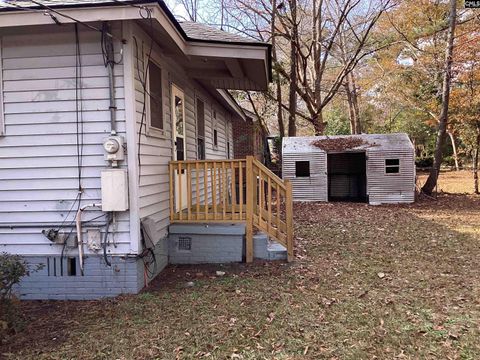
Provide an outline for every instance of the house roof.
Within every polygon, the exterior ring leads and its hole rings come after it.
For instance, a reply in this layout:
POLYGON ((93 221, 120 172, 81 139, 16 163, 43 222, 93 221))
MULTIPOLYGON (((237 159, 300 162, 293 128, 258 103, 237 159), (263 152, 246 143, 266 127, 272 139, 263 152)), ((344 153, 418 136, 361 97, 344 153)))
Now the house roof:
POLYGON ((212 41, 216 41, 236 43, 242 43, 242 42, 250 44, 257 43, 265 44, 256 40, 232 33, 224 31, 208 25, 200 23, 189 21, 180 21, 179 23, 182 28, 190 39, 212 41))
POLYGON ((263 46, 271 44, 258 41, 254 39, 221 30, 209 25, 188 21, 177 21, 174 16, 162 0, 39 0, 34 2, 27 0, 0 0, 0 11, 17 11, 21 8, 36 9, 42 9, 39 3, 54 9, 65 8, 93 7, 98 6, 112 6, 135 5, 153 3, 158 3, 167 14, 187 40, 196 41, 204 41, 222 43, 230 43, 239 44, 243 43, 251 45, 259 44, 263 46))
POLYGON ((406 133, 392 133, 390 134, 371 134, 349 135, 325 136, 299 137, 287 137, 283 138, 282 149, 282 153, 293 153, 328 152, 371 151, 413 149, 413 145, 406 133), (325 150, 313 144, 323 141, 334 143, 336 139, 339 147, 333 150, 325 150), (347 141, 351 141, 354 147, 342 149, 341 148, 347 141))
POLYGON ((0 0, 0 28, 61 23, 127 20, 134 20, 151 34, 162 42, 162 46, 180 65, 185 67, 191 77, 216 89, 228 89, 265 91, 272 78, 271 51, 271 44, 261 42, 215 28, 204 24, 177 21, 163 0, 5 0, 0 0), (145 17, 145 13, 141 10, 144 6, 152 10, 153 22, 145 17), (50 13, 50 17, 42 16, 50 13))

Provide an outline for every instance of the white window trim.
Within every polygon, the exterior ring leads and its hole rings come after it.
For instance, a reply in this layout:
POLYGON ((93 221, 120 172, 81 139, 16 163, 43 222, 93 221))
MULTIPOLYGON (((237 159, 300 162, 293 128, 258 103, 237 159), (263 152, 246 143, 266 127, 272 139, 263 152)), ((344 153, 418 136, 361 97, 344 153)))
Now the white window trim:
POLYGON ((401 164, 402 162, 400 158, 393 158, 389 157, 384 159, 384 175, 389 176, 396 176, 401 174, 401 168, 402 168, 401 164), (387 168, 392 168, 394 167, 398 167, 398 172, 394 173, 387 173, 387 168), (398 160, 398 165, 388 165, 386 164, 387 160, 398 160))
MULTIPOLYGON (((149 92, 150 94, 150 71, 147 72, 146 85, 147 93, 145 98, 146 100, 145 110, 146 112, 145 120, 146 124, 146 134, 151 137, 155 137, 165 139, 167 139, 167 135, 165 130, 166 124, 165 105, 165 89, 164 85, 165 75, 163 67, 159 63, 159 62, 154 60, 152 55, 149 60, 154 63, 159 67, 161 71, 162 91, 162 118, 164 129, 160 129, 155 127, 151 125, 150 99, 149 92)), ((144 65, 148 58, 148 54, 144 54, 144 65)))
POLYGON ((5 121, 4 106, 3 85, 3 79, 2 74, 3 76, 2 61, 3 58, 2 53, 2 37, 0 37, 0 137, 5 135, 5 121))

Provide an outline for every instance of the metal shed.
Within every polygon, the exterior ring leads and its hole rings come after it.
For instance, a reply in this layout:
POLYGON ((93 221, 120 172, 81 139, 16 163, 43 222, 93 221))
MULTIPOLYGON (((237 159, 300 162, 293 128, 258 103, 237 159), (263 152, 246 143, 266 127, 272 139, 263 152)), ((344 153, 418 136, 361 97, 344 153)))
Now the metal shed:
POLYGON ((294 201, 348 201, 367 202, 371 204, 394 203, 413 203, 415 198, 415 160, 414 147, 407 134, 403 133, 391 134, 369 134, 338 136, 292 137, 284 138, 282 146, 282 170, 283 178, 290 180, 292 184, 294 201))

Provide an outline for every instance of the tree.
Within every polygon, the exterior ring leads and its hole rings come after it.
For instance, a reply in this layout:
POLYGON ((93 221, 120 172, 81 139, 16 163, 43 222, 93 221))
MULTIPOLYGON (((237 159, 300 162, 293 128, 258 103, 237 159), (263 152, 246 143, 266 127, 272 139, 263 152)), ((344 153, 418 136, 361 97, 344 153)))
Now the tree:
POLYGON ((442 103, 441 112, 439 118, 439 122, 436 145, 434 156, 434 163, 427 179, 421 190, 428 195, 431 195, 437 184, 441 164, 443 157, 443 146, 445 142, 448 120, 448 115, 450 95, 450 89, 452 74, 452 66, 454 47, 455 28, 457 20, 456 9, 456 0, 450 0, 449 24, 447 45, 445 53, 445 58, 444 73, 442 93, 442 103))

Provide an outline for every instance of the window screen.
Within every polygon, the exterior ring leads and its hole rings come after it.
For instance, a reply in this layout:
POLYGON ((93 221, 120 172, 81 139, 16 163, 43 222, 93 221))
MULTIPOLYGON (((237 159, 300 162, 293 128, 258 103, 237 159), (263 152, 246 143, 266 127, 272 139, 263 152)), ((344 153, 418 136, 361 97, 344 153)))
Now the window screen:
POLYGON ((394 174, 399 173, 400 167, 400 160, 398 159, 386 159, 385 162, 385 173, 390 174, 394 174))
POLYGON ((213 134, 213 144, 215 147, 218 146, 218 133, 217 129, 214 129, 213 134))
POLYGON ((298 177, 310 177, 310 165, 309 161, 296 161, 295 166, 295 176, 298 177))
POLYGON ((197 100, 196 112, 197 122, 197 157, 200 161, 205 159, 205 121, 204 102, 198 99, 197 100))
POLYGON ((162 78, 161 69, 154 63, 150 61, 149 64, 149 76, 150 112, 150 126, 154 128, 161 129, 163 130, 164 126, 163 121, 162 98, 162 78))

